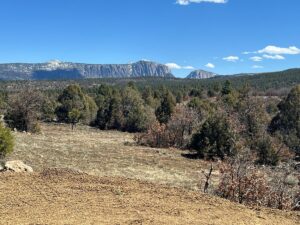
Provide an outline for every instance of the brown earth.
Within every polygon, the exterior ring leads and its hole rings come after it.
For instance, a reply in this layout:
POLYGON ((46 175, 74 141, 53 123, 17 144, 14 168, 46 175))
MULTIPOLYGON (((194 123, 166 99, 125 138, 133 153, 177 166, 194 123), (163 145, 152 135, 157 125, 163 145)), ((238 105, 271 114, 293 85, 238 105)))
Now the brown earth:
POLYGON ((32 174, 18 174, 6 173, 0 174, 0 224, 117 224, 194 224, 201 225, 207 224, 214 225, 223 224, 272 225, 289 225, 300 224, 300 214, 295 212, 289 212, 267 209, 252 209, 218 198, 179 188, 175 188, 124 178, 102 178, 68 170, 49 169, 40 173, 32 174))
MULTIPOLYGON (((176 149, 159 149, 140 146, 136 146, 133 139, 134 134, 115 131, 102 131, 85 126, 79 126, 72 132, 70 125, 58 124, 42 124, 42 134, 33 134, 18 132, 14 132, 15 140, 15 148, 13 154, 6 160, 21 160, 26 164, 32 167, 35 171, 39 172, 45 168, 69 168, 82 171, 92 175, 113 177, 115 176, 136 179, 146 180, 151 182, 183 187, 188 189, 197 190, 200 180, 204 180, 202 171, 209 168, 210 164, 203 160, 193 160, 182 156, 183 153, 189 153, 176 149)), ((215 169, 214 173, 218 172, 215 169)))

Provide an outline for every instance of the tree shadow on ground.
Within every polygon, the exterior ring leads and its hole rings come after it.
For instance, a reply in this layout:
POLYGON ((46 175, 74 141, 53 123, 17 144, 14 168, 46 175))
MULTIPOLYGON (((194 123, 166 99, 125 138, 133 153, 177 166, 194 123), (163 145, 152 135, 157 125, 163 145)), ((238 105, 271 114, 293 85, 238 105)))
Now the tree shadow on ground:
POLYGON ((196 160, 203 159, 204 157, 196 152, 190 152, 188 153, 182 153, 181 156, 185 158, 190 159, 196 160))

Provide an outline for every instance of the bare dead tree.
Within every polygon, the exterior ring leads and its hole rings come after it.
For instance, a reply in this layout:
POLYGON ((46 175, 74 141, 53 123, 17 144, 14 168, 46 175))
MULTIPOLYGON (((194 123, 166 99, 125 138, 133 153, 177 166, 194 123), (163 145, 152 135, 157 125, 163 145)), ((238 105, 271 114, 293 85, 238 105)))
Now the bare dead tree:
POLYGON ((208 173, 209 174, 205 174, 204 172, 204 175, 206 179, 204 186, 204 193, 207 193, 208 191, 209 186, 211 177, 213 170, 213 164, 211 163, 210 169, 208 173))

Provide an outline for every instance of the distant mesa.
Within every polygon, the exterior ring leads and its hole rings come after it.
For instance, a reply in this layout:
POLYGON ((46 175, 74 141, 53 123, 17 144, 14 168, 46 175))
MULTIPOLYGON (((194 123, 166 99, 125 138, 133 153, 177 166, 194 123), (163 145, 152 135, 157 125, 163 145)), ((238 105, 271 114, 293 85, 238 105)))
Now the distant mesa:
POLYGON ((131 78, 138 77, 174 77, 168 67, 162 64, 148 61, 139 61, 135 63, 123 64, 90 64, 66 62, 63 62, 56 60, 45 63, 16 63, 0 64, 0 79, 5 80, 37 80, 72 79, 99 78, 123 78, 127 77, 131 78))
POLYGON ((217 76, 217 74, 210 72, 202 70, 197 70, 193 71, 185 78, 190 79, 206 79, 211 78, 217 76))

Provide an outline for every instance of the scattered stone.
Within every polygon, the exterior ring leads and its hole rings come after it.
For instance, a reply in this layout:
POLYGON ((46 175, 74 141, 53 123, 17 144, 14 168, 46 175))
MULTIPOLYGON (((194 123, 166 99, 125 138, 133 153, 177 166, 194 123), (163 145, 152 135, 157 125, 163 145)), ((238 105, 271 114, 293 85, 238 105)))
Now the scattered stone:
POLYGON ((25 172, 29 172, 29 173, 33 172, 33 169, 29 166, 25 164, 21 161, 19 160, 15 160, 17 161, 9 161, 5 163, 4 168, 5 169, 1 170, 0 171, 9 171, 18 173, 25 172))
POLYGON ((298 164, 297 162, 294 166, 295 170, 298 170, 300 173, 300 161, 298 164))
POLYGON ((300 211, 300 199, 295 205, 296 206, 292 209, 295 211, 300 211))

